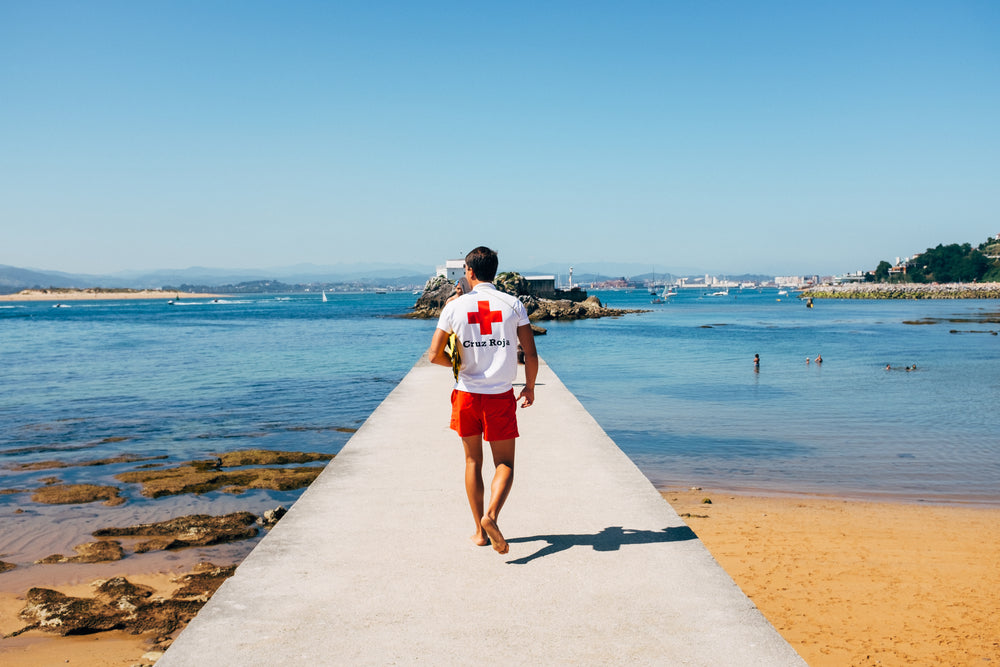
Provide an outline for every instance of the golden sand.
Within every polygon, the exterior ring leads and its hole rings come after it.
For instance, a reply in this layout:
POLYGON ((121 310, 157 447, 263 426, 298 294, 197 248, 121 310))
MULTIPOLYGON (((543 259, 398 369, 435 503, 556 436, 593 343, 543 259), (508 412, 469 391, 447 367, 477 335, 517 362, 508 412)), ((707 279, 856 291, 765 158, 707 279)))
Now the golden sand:
POLYGON ((778 630, 812 667, 870 665, 1000 665, 1000 509, 849 501, 821 498, 751 497, 701 490, 662 494, 691 527, 721 565, 778 630))

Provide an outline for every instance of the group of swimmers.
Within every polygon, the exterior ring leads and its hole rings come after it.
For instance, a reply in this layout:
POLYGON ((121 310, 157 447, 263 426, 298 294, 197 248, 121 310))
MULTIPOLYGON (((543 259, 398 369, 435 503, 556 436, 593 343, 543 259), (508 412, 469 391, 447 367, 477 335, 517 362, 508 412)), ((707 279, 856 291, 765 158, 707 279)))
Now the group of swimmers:
MULTIPOLYGON (((753 361, 755 371, 759 371, 760 361, 759 354, 755 354, 753 361)), ((823 360, 821 355, 816 355, 818 356, 814 360, 816 364, 822 364, 823 360)), ((806 357, 806 364, 810 364, 813 360, 810 359, 810 357, 806 357)))
MULTIPOLYGON (((888 362, 885 366, 885 370, 904 370, 908 372, 917 370, 917 365, 907 366, 903 369, 892 367, 888 362)), ((814 360, 807 356, 805 362, 807 365, 811 363, 822 364, 823 360, 821 355, 817 355, 814 360)), ((759 353, 754 355, 753 363, 755 371, 759 371, 760 363, 759 353)))

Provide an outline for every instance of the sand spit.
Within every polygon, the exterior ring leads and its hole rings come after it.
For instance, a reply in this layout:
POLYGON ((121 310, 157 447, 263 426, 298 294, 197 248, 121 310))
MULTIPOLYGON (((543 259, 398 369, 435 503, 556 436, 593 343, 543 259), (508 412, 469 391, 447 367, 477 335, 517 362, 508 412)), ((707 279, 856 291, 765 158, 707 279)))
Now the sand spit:
POLYGON ((22 291, 15 294, 0 295, 0 301, 60 301, 107 300, 138 299, 169 299, 218 298, 226 295, 206 293, 193 293, 173 291, 152 290, 116 289, 89 288, 85 289, 56 289, 37 290, 31 289, 22 291))

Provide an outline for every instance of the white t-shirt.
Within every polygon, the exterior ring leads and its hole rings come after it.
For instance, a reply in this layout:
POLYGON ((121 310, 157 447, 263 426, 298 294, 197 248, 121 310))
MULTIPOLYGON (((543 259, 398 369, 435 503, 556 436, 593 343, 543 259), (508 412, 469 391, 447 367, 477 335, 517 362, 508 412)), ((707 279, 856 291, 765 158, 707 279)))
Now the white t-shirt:
POLYGON ((449 333, 455 332, 460 343, 461 367, 455 388, 462 391, 484 394, 499 394, 510 390, 517 373, 517 327, 530 324, 523 304, 514 296, 500 292, 490 283, 479 283, 473 290, 446 304, 439 318, 437 328, 449 333))

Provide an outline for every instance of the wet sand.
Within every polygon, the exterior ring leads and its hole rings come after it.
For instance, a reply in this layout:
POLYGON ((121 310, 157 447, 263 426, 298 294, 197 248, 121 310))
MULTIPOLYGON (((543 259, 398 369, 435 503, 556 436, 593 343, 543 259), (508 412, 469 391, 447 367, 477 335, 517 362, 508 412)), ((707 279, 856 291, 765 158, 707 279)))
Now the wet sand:
MULTIPOLYGON (((856 665, 1000 664, 1000 508, 853 501, 812 497, 751 497, 706 489, 663 493, 727 572, 812 667, 856 665)), ((149 638, 117 632, 78 637, 58 637, 35 631, 0 641, 0 663, 25 666, 60 664, 107 666, 146 664, 149 638)), ((146 564, 159 572, 128 574, 130 580, 170 593, 180 562, 152 562, 146 564)), ((7 634, 23 626, 16 615, 23 606, 23 592, 0 592, 0 633, 7 634)), ((90 585, 85 569, 76 569, 71 582, 50 586, 70 595, 89 595, 90 585)), ((93 569, 95 579, 109 577, 116 566, 123 570, 127 560, 93 569)))

